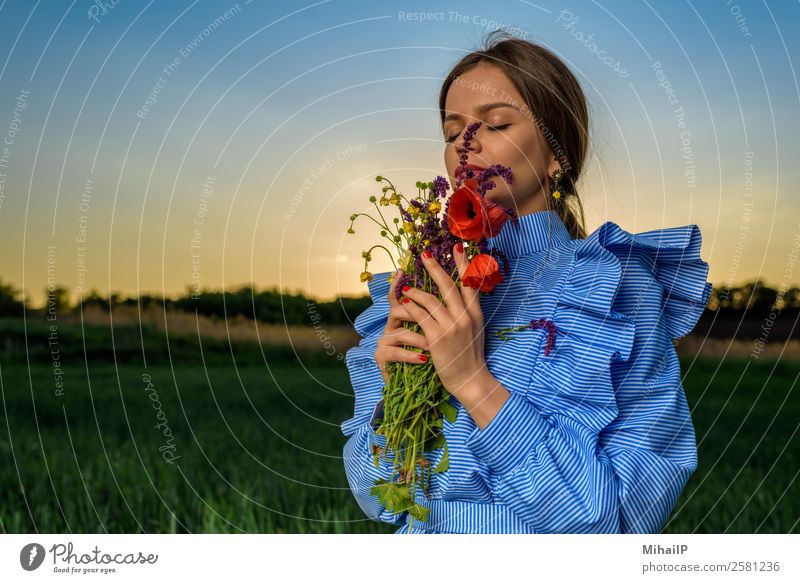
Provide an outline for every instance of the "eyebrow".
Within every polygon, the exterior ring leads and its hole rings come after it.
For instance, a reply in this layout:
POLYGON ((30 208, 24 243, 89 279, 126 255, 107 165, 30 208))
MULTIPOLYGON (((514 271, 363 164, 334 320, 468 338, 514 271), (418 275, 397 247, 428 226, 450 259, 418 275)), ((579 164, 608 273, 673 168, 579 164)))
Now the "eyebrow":
MULTIPOLYGON (((518 111, 520 110, 512 105, 512 104, 504 102, 495 102, 491 103, 487 103, 480 105, 477 109, 478 113, 482 114, 494 109, 502 107, 509 107, 518 111)), ((460 119, 463 117, 459 114, 455 113, 449 113, 444 119, 445 122, 455 119, 460 119)))

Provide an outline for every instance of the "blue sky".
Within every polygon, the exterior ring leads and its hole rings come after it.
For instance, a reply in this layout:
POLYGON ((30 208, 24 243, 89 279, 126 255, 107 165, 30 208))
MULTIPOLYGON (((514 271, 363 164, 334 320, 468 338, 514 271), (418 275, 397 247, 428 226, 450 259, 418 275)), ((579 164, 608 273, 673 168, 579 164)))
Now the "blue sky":
MULTIPOLYGON (((73 291, 177 294, 189 286, 230 288, 249 282, 330 298, 341 293, 363 294, 361 252, 378 237, 365 223, 354 236, 345 234, 351 212, 368 211, 376 174, 385 174, 411 191, 415 181, 444 173, 436 100, 442 79, 462 55, 478 47, 489 30, 503 26, 558 53, 579 77, 591 105, 593 150, 580 189, 591 231, 608 219, 633 232, 696 222, 703 231, 703 258, 710 263, 712 282, 733 284, 760 277, 775 286, 800 279, 791 266, 792 244, 800 234, 797 156, 800 124, 797 72, 799 5, 791 2, 537 2, 508 1, 486 2, 120 2, 0 2, 0 134, 11 141, 0 163, 0 276, 41 302, 48 277, 73 291), (667 82, 685 115, 681 129, 664 86, 667 82)), ((377 273, 392 264, 379 258, 370 267, 377 273)))

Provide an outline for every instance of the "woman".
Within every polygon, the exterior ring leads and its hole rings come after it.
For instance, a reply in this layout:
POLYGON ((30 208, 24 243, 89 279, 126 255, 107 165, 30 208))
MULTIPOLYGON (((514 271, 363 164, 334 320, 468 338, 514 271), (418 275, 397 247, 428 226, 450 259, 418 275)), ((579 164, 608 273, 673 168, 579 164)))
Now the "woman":
MULTIPOLYGON (((608 221, 587 237, 576 186, 587 151, 588 115, 585 97, 575 77, 555 55, 539 46, 515 38, 491 39, 485 50, 466 55, 446 78, 440 96, 442 127, 446 141, 445 162, 451 180, 463 172, 458 157, 465 152, 473 173, 496 163, 513 169, 512 185, 499 178, 487 197, 517 211, 519 221, 507 223, 488 243, 507 257, 511 273, 492 293, 479 297, 473 289, 449 287, 444 272, 432 258, 425 266, 441 289, 454 293, 442 303, 433 295, 411 288, 397 301, 391 273, 378 274, 368 285, 374 303, 354 321, 362 340, 346 354, 356 399, 354 416, 343 423, 345 472, 356 499, 369 518, 399 524, 398 533, 658 533, 697 464, 695 435, 680 378, 680 367, 672 340, 690 332, 706 305, 712 285, 706 282, 708 267, 700 258, 701 237, 696 224, 633 234, 608 221), (385 437, 374 432, 381 413, 386 361, 420 362, 420 354, 402 346, 420 347, 431 359, 459 414, 454 422, 443 422, 449 449, 449 470, 432 476, 429 501, 420 494, 417 501, 431 509, 427 521, 409 521, 407 513, 392 515, 369 493, 376 478, 390 479, 391 467, 385 460, 374 466, 371 445, 385 445, 385 437), (529 323, 539 324, 519 329, 503 341, 495 332, 529 323), (465 143, 465 127, 480 120, 479 130, 465 143), (424 335, 403 328, 403 320, 419 322, 424 335)), ((463 275, 464 253, 453 249, 463 275)))

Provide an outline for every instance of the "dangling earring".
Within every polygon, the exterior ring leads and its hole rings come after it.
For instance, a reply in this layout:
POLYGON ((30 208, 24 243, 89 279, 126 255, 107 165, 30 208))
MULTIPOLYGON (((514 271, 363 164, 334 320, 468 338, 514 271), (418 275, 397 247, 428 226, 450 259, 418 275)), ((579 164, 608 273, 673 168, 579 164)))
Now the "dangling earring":
POLYGON ((553 181, 553 188, 551 194, 552 198, 556 200, 556 201, 560 199, 562 194, 559 187, 559 182, 563 176, 563 173, 561 169, 556 169, 553 173, 551 177, 553 181))

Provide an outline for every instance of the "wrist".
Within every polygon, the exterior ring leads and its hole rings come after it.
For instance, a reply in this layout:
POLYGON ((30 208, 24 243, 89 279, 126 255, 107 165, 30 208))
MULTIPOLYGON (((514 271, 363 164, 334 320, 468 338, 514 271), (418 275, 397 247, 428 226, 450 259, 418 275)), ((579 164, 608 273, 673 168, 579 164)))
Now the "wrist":
POLYGON ((479 429, 483 430, 491 421, 500 410, 511 394, 490 372, 485 366, 471 381, 463 386, 461 391, 456 396, 472 418, 479 429))
POLYGON ((482 402, 484 402, 489 398, 494 398, 504 392, 509 392, 503 386, 491 373, 485 365, 476 373, 455 392, 453 394, 468 410, 473 408, 482 402))

